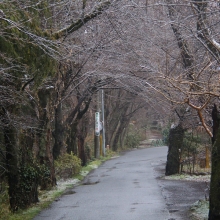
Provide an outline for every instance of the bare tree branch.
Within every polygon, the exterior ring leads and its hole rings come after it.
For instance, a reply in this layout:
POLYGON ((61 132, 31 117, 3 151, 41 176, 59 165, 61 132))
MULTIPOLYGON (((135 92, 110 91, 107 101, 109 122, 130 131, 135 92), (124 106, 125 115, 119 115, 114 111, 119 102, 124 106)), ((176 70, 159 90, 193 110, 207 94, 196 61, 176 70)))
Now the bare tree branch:
POLYGON ((110 1, 106 1, 101 3, 92 11, 92 12, 86 15, 82 18, 81 18, 74 22, 69 26, 65 28, 60 30, 53 34, 53 36, 57 39, 61 38, 62 37, 66 38, 68 34, 72 33, 77 30, 81 28, 84 24, 101 14, 102 14, 102 12, 110 6, 111 2, 110 1))

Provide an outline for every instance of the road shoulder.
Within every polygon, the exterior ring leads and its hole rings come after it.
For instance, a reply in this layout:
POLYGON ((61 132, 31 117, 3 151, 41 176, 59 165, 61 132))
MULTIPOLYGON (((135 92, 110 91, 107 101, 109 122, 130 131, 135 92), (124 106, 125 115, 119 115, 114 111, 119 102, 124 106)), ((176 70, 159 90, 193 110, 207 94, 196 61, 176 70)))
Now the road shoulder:
POLYGON ((207 191, 209 184, 209 176, 203 177, 197 177, 193 178, 193 176, 186 176, 181 178, 175 177, 171 177, 165 178, 164 173, 165 163, 157 163, 153 164, 158 183, 161 189, 162 194, 164 198, 169 212, 172 218, 170 219, 181 220, 191 219, 194 220, 202 220, 207 219, 208 211, 208 202, 205 202, 208 196, 208 191, 207 191))

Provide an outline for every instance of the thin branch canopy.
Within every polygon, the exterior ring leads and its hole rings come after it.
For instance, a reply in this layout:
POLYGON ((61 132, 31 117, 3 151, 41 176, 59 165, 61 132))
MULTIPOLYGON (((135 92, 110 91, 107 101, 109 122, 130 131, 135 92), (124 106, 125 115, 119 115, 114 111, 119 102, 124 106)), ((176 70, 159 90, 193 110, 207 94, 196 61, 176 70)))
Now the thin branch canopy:
POLYGON ((57 39, 61 38, 62 37, 66 38, 68 34, 72 33, 77 30, 79 29, 86 23, 92 19, 103 13, 104 10, 108 8, 111 4, 111 2, 110 1, 107 1, 100 3, 92 12, 86 15, 82 18, 81 18, 74 22, 69 26, 65 28, 60 30, 53 34, 53 36, 57 39))

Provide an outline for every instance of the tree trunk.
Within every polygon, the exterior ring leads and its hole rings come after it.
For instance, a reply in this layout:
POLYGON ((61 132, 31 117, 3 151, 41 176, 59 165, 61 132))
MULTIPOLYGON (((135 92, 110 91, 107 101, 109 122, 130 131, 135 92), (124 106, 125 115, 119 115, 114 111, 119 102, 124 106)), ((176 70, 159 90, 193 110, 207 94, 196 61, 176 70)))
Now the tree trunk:
MULTIPOLYGON (((8 191, 9 197, 10 207, 13 212, 19 209, 27 208, 30 204, 38 202, 38 193, 37 191, 38 183, 37 179, 38 175, 37 169, 33 165, 32 155, 33 137, 28 131, 28 130, 16 128, 13 123, 14 122, 11 118, 11 112, 15 112, 15 106, 11 107, 10 112, 3 108, 0 109, 2 130, 2 137, 3 144, 5 148, 5 159, 4 163, 6 164, 8 185, 8 191), (31 167, 30 169, 26 169, 27 167, 31 167)), ((16 106, 18 111, 19 107, 20 106, 16 106)))
POLYGON ((53 155, 54 159, 57 159, 61 152, 64 147, 64 131, 62 119, 62 106, 60 102, 55 110, 55 124, 53 136, 54 138, 53 155))
MULTIPOLYGON (((6 163, 8 178, 8 184, 9 188, 8 191, 9 195, 10 207, 13 212, 18 210, 19 208, 22 209, 26 208, 33 203, 38 202, 38 172, 36 168, 33 164, 33 161, 31 161, 31 157, 27 159, 27 157, 33 148, 24 150, 17 145, 16 140, 18 137, 17 132, 14 128, 9 125, 4 127, 4 138, 6 149, 6 163), (19 153, 17 152, 19 148, 19 153)), ((24 147, 28 137, 24 135, 20 140, 24 146, 20 146, 24 147)))
POLYGON ((220 121, 220 113, 217 109, 216 105, 215 104, 212 112, 213 126, 213 135, 212 142, 213 146, 212 151, 212 161, 211 174, 210 191, 210 195, 209 214, 209 220, 213 220, 220 219, 220 125, 219 127, 220 121))
POLYGON ((85 166, 87 162, 87 156, 85 150, 85 139, 87 135, 88 131, 89 121, 88 115, 86 114, 84 114, 84 117, 79 120, 77 130, 78 146, 78 155, 82 162, 82 166, 85 166))
POLYGON ((121 142, 120 140, 122 136, 121 136, 123 133, 123 129, 124 131, 125 125, 126 127, 128 123, 126 122, 130 121, 125 117, 122 117, 120 124, 117 130, 114 138, 113 145, 112 145, 114 150, 116 151, 118 148, 118 147, 122 147, 123 146, 118 146, 121 142))
POLYGON ((114 132, 113 132, 110 140, 110 144, 111 148, 113 151, 117 151, 118 148, 116 140, 118 133, 118 132, 121 122, 119 119, 117 122, 117 126, 115 127, 114 132))
POLYGON ((85 151, 85 145, 84 147, 85 139, 83 136, 79 135, 78 136, 78 146, 79 158, 81 159, 82 165, 83 166, 85 166, 87 162, 85 151))
POLYGON ((4 132, 4 140, 6 148, 6 164, 8 180, 8 187, 9 185, 8 191, 9 195, 10 207, 12 211, 16 211, 19 207, 19 199, 20 193, 18 192, 19 176, 18 160, 17 156, 16 147, 15 134, 15 130, 6 126, 5 125, 4 132))
POLYGON ((2 182, 6 180, 7 173, 6 172, 6 167, 2 164, 5 164, 5 159, 6 153, 5 155, 6 149, 5 151, 4 136, 4 132, 2 126, 0 129, 0 165, 1 163, 0 170, 0 186, 2 182))
POLYGON ((39 102, 39 120, 40 122, 38 135, 39 153, 38 158, 40 159, 41 171, 41 176, 40 181, 41 189, 46 189, 56 185, 55 170, 54 165, 53 152, 52 145, 53 147, 52 138, 52 126, 51 122, 54 117, 53 112, 52 98, 53 94, 49 89, 47 90, 43 89, 45 90, 41 90, 38 92, 39 102))
POLYGON ((70 154, 71 154, 71 152, 75 154, 76 155, 78 154, 77 145, 77 127, 78 123, 79 122, 75 121, 70 125, 69 132, 67 140, 67 153, 70 154))
POLYGON ((180 161, 179 154, 180 156, 180 151, 182 147, 183 140, 184 134, 184 130, 182 127, 181 123, 179 123, 178 126, 175 127, 170 129, 169 135, 168 146, 168 153, 167 157, 166 170, 165 174, 168 175, 176 174, 179 173, 180 161))
POLYGON ((123 121, 126 120, 126 116, 125 116, 129 108, 129 104, 131 103, 126 103, 120 108, 116 109, 112 115, 114 116, 108 121, 107 122, 108 131, 106 132, 109 133, 105 136, 107 136, 107 140, 110 145, 111 149, 115 151, 118 149, 118 145, 120 137, 120 134, 123 130, 124 126, 123 121))
POLYGON ((130 121, 126 121, 126 122, 123 129, 121 134, 120 137, 120 146, 123 147, 124 147, 125 143, 126 136, 128 132, 128 128, 129 124, 130 121))

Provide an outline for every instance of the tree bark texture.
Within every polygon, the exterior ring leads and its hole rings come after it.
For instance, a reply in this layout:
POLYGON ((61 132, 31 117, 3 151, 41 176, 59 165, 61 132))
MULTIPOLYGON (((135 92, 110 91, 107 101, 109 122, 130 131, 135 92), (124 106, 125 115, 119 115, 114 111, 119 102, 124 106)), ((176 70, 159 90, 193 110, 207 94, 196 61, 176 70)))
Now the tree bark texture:
POLYGON ((113 145, 112 145, 114 150, 116 151, 119 148, 117 147, 121 147, 123 146, 119 146, 121 142, 124 142, 124 140, 121 140, 125 126, 128 126, 129 119, 125 117, 122 117, 120 121, 120 123, 118 127, 114 138, 113 145))
POLYGON ((19 177, 18 160, 16 150, 15 131, 15 130, 6 126, 4 129, 4 140, 6 148, 6 164, 8 180, 8 184, 9 188, 8 189, 10 205, 12 211, 16 211, 19 207, 19 198, 20 196, 18 190, 19 177))
POLYGON ((85 166, 87 162, 87 156, 85 150, 85 139, 87 135, 88 131, 89 120, 88 115, 85 114, 83 118, 81 118, 78 124, 77 131, 78 147, 78 155, 81 160, 82 164, 82 166, 85 166))
POLYGON ((15 142, 18 137, 16 129, 9 125, 4 127, 4 138, 6 149, 6 163, 8 178, 8 182, 9 190, 8 188, 9 195, 10 207, 13 212, 18 210, 19 208, 22 209, 26 208, 33 203, 38 202, 38 173, 36 167, 33 166, 33 161, 24 160, 27 156, 31 149, 26 149, 29 151, 24 151, 24 149, 19 148, 18 144, 15 142), (18 149, 20 149, 20 153, 18 153, 18 149))
POLYGON ((213 127, 213 136, 212 141, 213 145, 212 152, 212 162, 211 173, 210 192, 210 199, 209 216, 208 220, 215 220, 220 219, 220 125, 219 127, 220 119, 220 113, 217 108, 215 104, 212 111, 213 127))
POLYGON ((39 122, 40 120, 38 138, 39 149, 39 153, 38 157, 40 161, 40 163, 42 167, 41 179, 40 181, 41 189, 46 189, 56 185, 55 170, 54 166, 53 149, 52 150, 53 145, 52 140, 52 126, 51 122, 54 115, 53 114, 52 95, 53 97, 52 91, 48 90, 41 90, 38 92, 39 104, 39 122))
POLYGON ((129 105, 130 104, 126 103, 122 106, 117 108, 117 106, 114 110, 111 116, 107 121, 107 133, 106 137, 107 143, 109 143, 112 150, 117 151, 120 137, 121 132, 123 131, 124 125, 123 121, 126 120, 126 116, 125 116, 129 107, 129 105))
POLYGON ((74 121, 69 127, 68 133, 67 144, 67 153, 70 154, 71 154, 71 152, 75 154, 76 155, 78 154, 77 143, 77 129, 78 121, 74 121))
POLYGON ((78 138, 78 147, 79 157, 81 160, 82 166, 85 166, 87 161, 85 151, 85 138, 83 136, 79 135, 78 138))
POLYGON ((61 153, 61 152, 65 146, 64 147, 65 139, 64 128, 62 114, 62 108, 61 104, 62 103, 58 104, 57 108, 55 108, 55 125, 53 134, 54 140, 53 152, 53 156, 55 160, 58 158, 61 153))
POLYGON ((184 130, 181 124, 180 122, 176 127, 170 129, 168 143, 168 152, 167 159, 165 175, 170 175, 179 173, 180 161, 179 154, 180 156, 180 151, 182 147, 183 140, 184 134, 184 130))
POLYGON ((1 117, 2 135, 1 139, 5 149, 5 161, 7 173, 8 187, 9 200, 10 204, 10 208, 13 212, 19 209, 27 208, 30 204, 38 202, 38 191, 37 193, 38 182, 37 180, 38 176, 37 169, 33 165, 33 160, 31 160, 32 153, 33 137, 31 133, 27 130, 16 127, 12 122, 10 113, 15 112, 15 107, 19 110, 19 106, 14 106, 7 110, 2 106, 0 113, 1 117), (30 167, 30 170, 25 168, 30 167))

